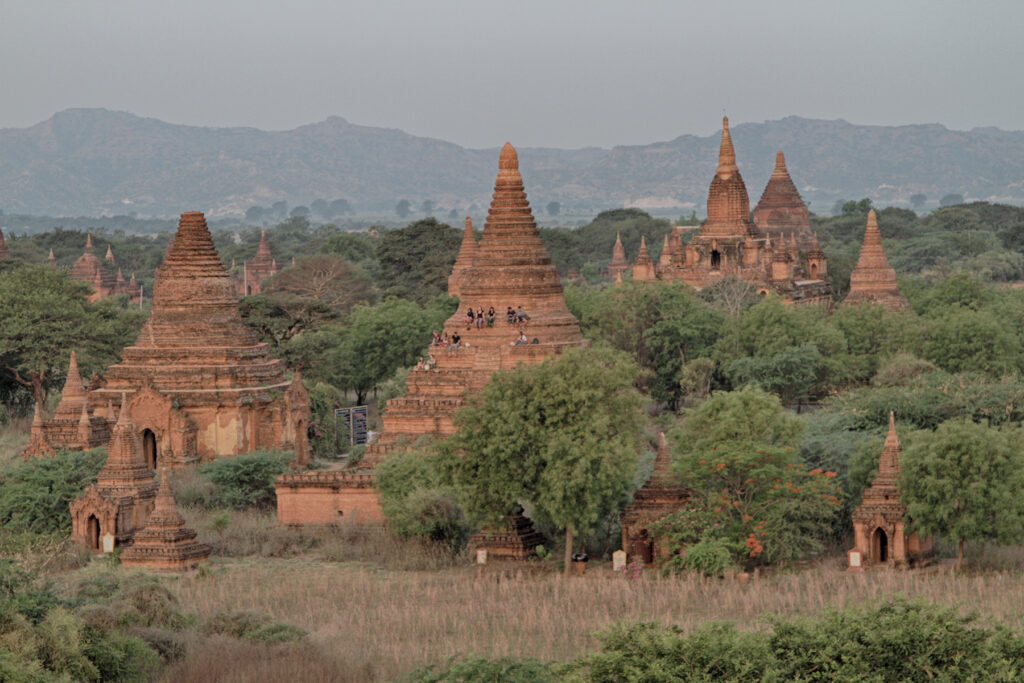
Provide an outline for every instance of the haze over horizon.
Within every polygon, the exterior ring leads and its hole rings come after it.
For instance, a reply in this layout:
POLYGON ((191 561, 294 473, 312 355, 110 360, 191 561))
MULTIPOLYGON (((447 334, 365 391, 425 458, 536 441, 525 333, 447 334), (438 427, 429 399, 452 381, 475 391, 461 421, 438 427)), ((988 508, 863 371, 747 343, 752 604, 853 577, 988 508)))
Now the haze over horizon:
POLYGON ((724 112, 734 124, 772 120, 792 115, 873 125, 938 123, 957 130, 993 126, 1008 130, 1024 130, 1024 92, 1014 87, 1024 50, 1014 33, 1024 17, 1023 5, 1005 0, 968 8, 952 3, 866 1, 834 7, 788 0, 771 3, 740 2, 692 7, 657 1, 640 7, 575 0, 551 6, 538 0, 522 0, 512 10, 459 0, 371 5, 300 0, 284 8, 272 3, 231 0, 209 5, 193 0, 165 5, 141 5, 124 0, 100 0, 89 3, 60 3, 59 23, 49 3, 5 3, 0 33, 0 70, 6 93, 0 128, 26 128, 70 107, 101 107, 188 125, 286 130, 337 116, 361 125, 389 127, 474 148, 492 148, 510 139, 516 146, 568 148, 648 143, 689 134, 705 136, 717 130, 724 112))

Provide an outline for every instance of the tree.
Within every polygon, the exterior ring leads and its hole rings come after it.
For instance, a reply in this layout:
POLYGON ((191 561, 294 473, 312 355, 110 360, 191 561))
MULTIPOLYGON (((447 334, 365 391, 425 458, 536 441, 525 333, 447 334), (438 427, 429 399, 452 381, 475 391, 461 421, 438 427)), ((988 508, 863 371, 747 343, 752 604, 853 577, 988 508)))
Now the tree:
MULTIPOLYGON (((803 421, 783 409, 778 399, 758 388, 748 387, 738 392, 718 392, 687 416, 673 434, 678 456, 674 471, 692 491, 689 505, 663 520, 659 527, 677 544, 686 545, 686 554, 672 559, 673 564, 691 567, 713 551, 726 550, 734 564, 746 567, 795 559, 820 550, 839 502, 835 473, 806 469, 795 450, 803 433, 803 421)), ((707 573, 715 573, 725 568, 720 565, 699 567, 707 573)))
POLYGON ((303 217, 307 217, 310 215, 310 211, 309 207, 303 206, 295 206, 289 213, 290 218, 303 217))
POLYGON ((922 193, 917 193, 910 196, 909 200, 915 211, 920 211, 924 205, 927 200, 927 196, 922 193))
POLYGON ((964 199, 962 194, 954 193, 950 193, 943 196, 939 201, 940 207, 948 207, 958 205, 964 203, 964 199))
POLYGON ((569 572, 574 536, 591 531, 600 520, 616 513, 625 502, 627 489, 634 475, 641 441, 643 396, 633 387, 638 370, 630 357, 605 345, 591 349, 573 349, 534 366, 521 365, 508 372, 496 373, 486 387, 455 415, 456 434, 443 445, 448 453, 459 455, 452 464, 453 479, 469 514, 479 520, 495 521, 514 512, 518 503, 527 503, 565 531, 565 572, 569 572))
POLYGON ((768 356, 746 357, 737 359, 729 363, 725 370, 734 387, 741 387, 747 384, 756 384, 780 397, 783 403, 788 406, 797 405, 810 399, 823 374, 823 359, 815 344, 810 341, 798 346, 788 347, 768 356))
POLYGON ((432 215, 436 202, 432 200, 424 200, 421 204, 421 210, 424 214, 428 216, 432 215))
POLYGON ((117 361, 121 348, 135 338, 144 316, 135 308, 125 309, 117 299, 106 299, 91 305, 86 300, 91 290, 88 285, 72 280, 65 272, 41 265, 24 265, 0 274, 0 366, 19 383, 32 389, 34 399, 43 406, 48 390, 63 374, 71 350, 76 350, 82 370, 98 369, 117 361))
POLYGON ((289 266, 267 281, 264 290, 267 294, 275 294, 279 293, 293 295, 301 300, 322 305, 345 314, 356 304, 372 301, 374 297, 374 286, 367 276, 359 271, 341 257, 331 254, 319 254, 299 259, 294 266, 289 266))
POLYGON ((958 419, 942 422, 934 432, 924 431, 913 433, 902 455, 899 484, 902 500, 906 506, 910 529, 921 534, 938 534, 958 544, 957 570, 962 567, 965 540, 985 540, 1003 544, 1018 542, 1024 532, 1024 453, 1020 448, 1022 433, 1019 427, 994 428, 987 425, 958 419))
POLYGON ((328 210, 331 218, 344 215, 351 215, 355 213, 355 211, 348 200, 343 198, 339 198, 330 202, 328 210))
POLYGON ((271 207, 271 211, 279 220, 286 218, 288 207, 287 202, 282 200, 273 203, 271 207))
POLYGON ((405 219, 411 214, 411 201, 403 199, 396 202, 395 210, 400 219, 405 219))
POLYGON ((559 202, 555 201, 552 201, 547 204, 546 209, 548 215, 553 217, 559 215, 561 207, 559 202))
POLYGON ((447 280, 456 259, 462 240, 461 232, 433 218, 427 218, 415 222, 401 229, 387 232, 383 236, 376 252, 380 265, 380 284, 385 294, 408 298, 423 302, 447 291, 447 280))
POLYGON ((864 198, 859 201, 848 201, 842 204, 841 211, 841 215, 845 217, 858 216, 866 216, 872 207, 872 201, 868 198, 864 198))
POLYGON ((261 206, 251 206, 246 210, 245 215, 246 220, 251 223, 257 223, 262 221, 265 211, 261 206))
POLYGON ((333 216, 329 215, 329 206, 327 201, 321 198, 319 198, 311 202, 309 209, 314 213, 325 218, 332 218, 333 216))

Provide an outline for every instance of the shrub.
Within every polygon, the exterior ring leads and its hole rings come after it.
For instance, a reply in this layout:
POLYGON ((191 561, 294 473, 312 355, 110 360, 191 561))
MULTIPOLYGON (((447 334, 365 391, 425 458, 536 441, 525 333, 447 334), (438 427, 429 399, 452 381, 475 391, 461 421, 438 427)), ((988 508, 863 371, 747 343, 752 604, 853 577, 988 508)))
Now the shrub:
POLYGON ((734 557, 738 551, 724 538, 711 538, 702 540, 686 548, 684 553, 673 557, 671 561, 673 565, 680 564, 685 568, 700 572, 707 576, 722 577, 727 570, 736 568, 734 557))
POLYGON ((238 613, 219 613, 209 619, 203 627, 203 631, 208 635, 217 634, 228 635, 235 638, 263 644, 269 644, 289 642, 301 639, 307 635, 305 631, 292 625, 273 621, 265 615, 248 612, 238 613))
POLYGON ((58 533, 64 535, 70 534, 72 528, 69 504, 82 493, 87 486, 94 482, 106 459, 106 449, 96 449, 91 451, 65 453, 49 458, 33 458, 16 465, 0 479, 0 525, 11 531, 24 531, 37 534, 58 533))
POLYGON ((414 450, 392 456, 377 467, 377 485, 380 492, 381 505, 391 530, 403 537, 420 539, 445 544, 454 551, 462 547, 468 538, 470 529, 464 513, 456 501, 456 494, 443 481, 439 456, 414 450))
POLYGON ((446 666, 433 665, 418 669, 410 674, 406 680, 410 683, 432 683, 449 682, 454 683, 485 682, 520 683, 543 683, 557 680, 552 666, 533 659, 518 659, 507 657, 491 660, 473 655, 465 656, 456 655, 448 659, 446 666))
POLYGON ((294 457, 294 453, 279 451, 264 451, 217 459, 200 466, 199 472, 213 483, 216 487, 214 498, 219 505, 235 509, 242 509, 250 507, 272 508, 276 503, 274 484, 275 477, 289 470, 289 461, 294 457))

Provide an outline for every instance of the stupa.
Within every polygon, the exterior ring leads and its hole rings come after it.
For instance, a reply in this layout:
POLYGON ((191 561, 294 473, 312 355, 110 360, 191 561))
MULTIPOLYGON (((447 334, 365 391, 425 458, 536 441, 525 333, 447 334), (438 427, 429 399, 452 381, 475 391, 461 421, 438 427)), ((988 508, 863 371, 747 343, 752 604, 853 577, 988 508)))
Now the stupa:
POLYGON ((621 239, 621 234, 617 232, 615 244, 613 246, 612 258, 606 271, 607 274, 610 278, 615 279, 630 268, 621 239))
POLYGON ((809 212, 788 172, 784 154, 781 150, 777 152, 775 166, 761 197, 753 212, 753 220, 756 226, 774 242, 787 238, 795 237, 800 250, 807 251, 812 247, 812 237, 810 227, 809 212))
POLYGON ((467 216, 465 220, 464 234, 458 255, 448 280, 448 293, 453 296, 460 296, 460 280, 465 271, 471 266, 478 247, 474 232, 471 218, 467 216))
MULTIPOLYGON (((76 260, 71 269, 70 274, 72 278, 88 284, 92 287, 93 291, 88 300, 94 302, 104 298, 120 295, 128 296, 133 302, 138 302, 140 298, 139 292, 130 289, 119 268, 115 273, 116 263, 110 243, 103 262, 95 254, 91 234, 88 234, 86 244, 82 255, 76 260)), ((57 265, 51 247, 49 261, 50 265, 57 265)))
POLYGON ((673 550, 655 536, 650 527, 661 518, 680 509, 689 498, 689 490, 678 481, 671 471, 671 459, 667 441, 663 432, 659 436, 659 443, 652 473, 648 480, 634 495, 633 501, 623 509, 620 518, 622 533, 622 547, 631 558, 649 564, 656 559, 665 559, 673 550))
POLYGON ((872 208, 868 214, 866 231, 858 261, 850 276, 850 291, 843 303, 875 303, 894 310, 905 310, 910 308, 909 303, 899 292, 894 269, 890 267, 883 248, 877 222, 876 214, 872 208))
POLYGON ((150 466, 179 466, 263 448, 296 449, 300 463, 307 458, 306 430, 309 420, 309 398, 297 372, 289 382, 281 362, 270 357, 269 349, 241 319, 232 282, 215 249, 201 212, 182 213, 179 228, 155 277, 153 309, 134 345, 124 348, 121 362, 108 368, 102 382, 88 393, 86 404, 93 414, 113 423, 112 406, 130 409, 150 466), (127 396, 127 406, 121 403, 121 396, 127 396))
POLYGON ((121 409, 109 443, 107 460, 95 483, 88 487, 80 498, 70 502, 73 530, 71 535, 92 550, 101 551, 103 537, 109 534, 113 537, 114 547, 130 544, 136 532, 144 526, 152 510, 157 490, 154 474, 144 459, 142 441, 131 419, 129 410, 121 409))
POLYGON ((154 508, 144 528, 135 534, 132 545, 121 554, 121 562, 124 566, 151 569, 159 571, 183 571, 195 568, 199 563, 208 559, 211 551, 210 546, 196 542, 196 531, 185 526, 184 518, 178 513, 168 479, 167 471, 164 467, 154 508))
POLYGON ((645 237, 641 235, 641 242, 638 254, 633 263, 632 270, 632 279, 635 281, 652 281, 657 279, 655 264, 648 252, 646 245, 645 237))
POLYGON ((390 453, 405 450, 423 438, 444 439, 455 432, 452 417, 468 395, 478 392, 496 370, 512 369, 519 363, 538 363, 564 349, 586 345, 577 321, 567 308, 558 274, 543 246, 524 190, 515 149, 507 143, 501 151, 497 178, 487 221, 470 265, 459 278, 460 308, 443 326, 447 334, 460 333, 464 346, 455 354, 440 346, 430 349, 437 366, 430 370, 414 370, 408 374, 406 395, 389 400, 382 415, 382 429, 376 441, 368 446, 359 469, 281 475, 276 484, 279 522, 286 525, 323 524, 350 519, 375 522, 383 519, 373 487, 375 466, 390 453), (493 327, 466 330, 462 312, 468 307, 497 310, 498 319, 493 327), (504 314, 508 307, 522 308, 530 320, 508 326, 504 314), (511 342, 524 333, 530 343, 515 346, 511 342))
MULTIPOLYGON (((729 277, 734 277, 750 282, 762 296, 772 291, 788 303, 831 308, 831 288, 825 276, 825 257, 819 248, 815 255, 817 266, 804 268, 800 257, 798 236, 791 231, 788 237, 770 238, 751 220, 748 193, 738 166, 727 118, 723 118, 723 127, 717 168, 710 185, 707 200, 708 216, 697 234, 684 245, 682 228, 674 226, 668 241, 668 255, 662 254, 654 271, 658 280, 680 280, 697 289, 711 286, 729 277), (806 277, 812 270, 819 275, 813 278, 806 277)), ((645 265, 642 279, 650 279, 645 265)), ((782 194, 773 190, 769 199, 782 194)), ((783 161, 781 172, 786 171, 783 161)))
POLYGON ((2 229, 0 229, 0 259, 9 257, 9 250, 5 242, 5 241, 2 229))
POLYGON ((267 279, 278 273, 278 267, 267 242, 265 230, 263 229, 254 259, 243 264, 243 271, 240 279, 235 282, 237 294, 241 296, 248 296, 262 293, 262 283, 267 279))
POLYGON ((894 414, 890 412, 889 429, 880 458, 878 471, 871 486, 863 492, 861 504, 855 509, 852 516, 855 538, 855 547, 850 552, 850 569, 858 569, 875 566, 886 566, 904 568, 924 564, 933 553, 933 539, 906 533, 906 506, 901 502, 898 484, 900 465, 901 444, 895 430, 894 414))
POLYGON ((28 444, 24 450, 24 455, 55 455, 57 449, 86 450, 102 446, 110 440, 111 423, 106 417, 95 415, 88 399, 88 395, 80 374, 75 351, 71 351, 69 365, 60 401, 53 417, 48 420, 44 418, 41 405, 37 404, 28 444))
POLYGON ((54 254, 52 247, 49 250, 48 261, 48 265, 55 267, 57 266, 57 261, 54 254))

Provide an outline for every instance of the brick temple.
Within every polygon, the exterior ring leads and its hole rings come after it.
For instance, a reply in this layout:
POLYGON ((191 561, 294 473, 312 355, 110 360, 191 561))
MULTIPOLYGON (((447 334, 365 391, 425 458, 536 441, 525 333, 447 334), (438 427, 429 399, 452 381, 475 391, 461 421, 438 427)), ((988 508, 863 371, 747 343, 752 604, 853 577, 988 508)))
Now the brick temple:
POLYGON ((787 169, 784 154, 780 149, 777 153, 775 167, 758 203, 753 211, 753 222, 774 243, 781 243, 795 238, 799 250, 806 252, 812 248, 812 237, 808 207, 802 199, 787 169))
POLYGON ((467 269, 471 267, 478 245, 476 240, 471 218, 467 216, 465 220, 464 234, 460 249, 448 280, 448 293, 452 296, 461 296, 461 279, 467 269))
POLYGON ((672 473, 669 447, 664 432, 659 434, 659 443, 652 473, 646 482, 634 495, 632 502, 624 508, 620 516, 622 535, 622 546, 631 560, 649 564, 668 557, 673 550, 652 532, 651 526, 665 516, 679 510, 688 500, 690 492, 672 473))
POLYGON ((9 257, 9 249, 6 245, 2 229, 0 229, 0 259, 7 258, 9 257))
MULTIPOLYGON (((93 291, 88 300, 94 302, 104 298, 121 295, 127 296, 132 301, 138 303, 141 299, 141 292, 136 283, 134 273, 127 282, 118 267, 110 244, 102 262, 95 253, 91 235, 89 233, 83 253, 75 262, 69 273, 71 278, 89 284, 93 291)), ((50 249, 50 264, 57 263, 50 249)))
MULTIPOLYGON (((459 309, 444 325, 445 333, 462 335, 464 346, 455 354, 440 346, 430 349, 437 364, 433 370, 413 370, 407 377, 407 394, 389 401, 382 415, 382 428, 377 440, 368 447, 359 469, 282 475, 277 481, 278 519, 281 524, 323 524, 350 519, 372 522, 383 519, 373 486, 375 465, 390 454, 407 449, 423 437, 441 440, 455 433, 452 417, 468 395, 480 391, 494 371, 512 369, 519 363, 538 363, 564 349, 586 345, 576 319, 567 308, 558 274, 543 246, 525 192, 515 149, 507 143, 501 152, 492 202, 479 245, 468 223, 456 268, 461 272, 455 281, 460 295, 459 309), (463 317, 468 306, 486 311, 493 306, 498 315, 494 327, 468 328, 463 317), (505 314, 508 307, 522 308, 530 318, 524 325, 508 326, 505 314), (522 331, 531 343, 511 345, 522 331)), ((516 540, 525 538, 529 531, 513 529, 516 540)))
POLYGON ((777 159, 776 168, 762 198, 762 219, 776 237, 766 234, 750 216, 749 196, 737 164, 727 118, 724 118, 718 165, 710 185, 707 202, 708 217, 697 234, 687 244, 683 242, 684 228, 675 225, 664 243, 657 265, 651 259, 644 242, 631 270, 634 281, 680 280, 698 290, 715 284, 729 277, 737 277, 750 283, 762 294, 773 292, 789 303, 831 308, 831 288, 827 278, 827 261, 814 236, 809 235, 809 218, 807 229, 801 228, 800 205, 806 217, 806 208, 789 176, 781 152, 777 159), (809 249, 801 256, 801 239, 809 249))
POLYGON ((184 518, 178 513, 168 480, 167 470, 163 469, 154 507, 143 528, 134 534, 133 543, 121 554, 121 562, 124 567, 149 569, 159 571, 183 571, 194 568, 200 563, 208 559, 211 552, 210 546, 196 542, 196 531, 185 526, 184 518))
POLYGON ((910 310, 910 304, 899 292, 894 269, 890 267, 883 248, 875 212, 872 208, 868 214, 867 225, 861 250, 857 263, 850 276, 850 290, 843 304, 870 303, 881 305, 894 310, 910 310))
POLYGON ((219 457, 272 448, 297 451, 300 463, 308 458, 306 431, 309 420, 309 397, 297 372, 289 382, 282 362, 271 357, 269 349, 241 319, 233 284, 214 246, 202 212, 182 213, 179 226, 162 265, 156 271, 152 312, 134 344, 123 349, 121 362, 109 367, 102 379, 97 377, 83 399, 78 392, 81 382, 76 366, 68 372, 69 398, 63 398, 54 420, 43 420, 39 408, 27 454, 48 453, 59 447, 80 448, 105 442, 117 408, 127 407, 135 421, 149 467, 178 467, 219 457), (75 408, 79 410, 79 430, 72 444, 67 421, 75 408))
POLYGON ((254 258, 243 265, 241 274, 235 276, 236 293, 240 296, 249 296, 262 293, 262 283, 279 272, 278 265, 271 252, 267 242, 265 230, 263 230, 254 258))
POLYGON ((900 498, 898 483, 900 468, 899 460, 902 449, 895 427, 894 414, 890 412, 889 428, 880 458, 877 473, 870 487, 863 492, 861 504, 852 513, 855 541, 855 548, 849 552, 857 554, 857 560, 851 559, 850 569, 857 569, 882 566, 906 568, 923 564, 934 554, 932 537, 922 539, 917 534, 907 533, 905 520, 907 510, 900 498))

